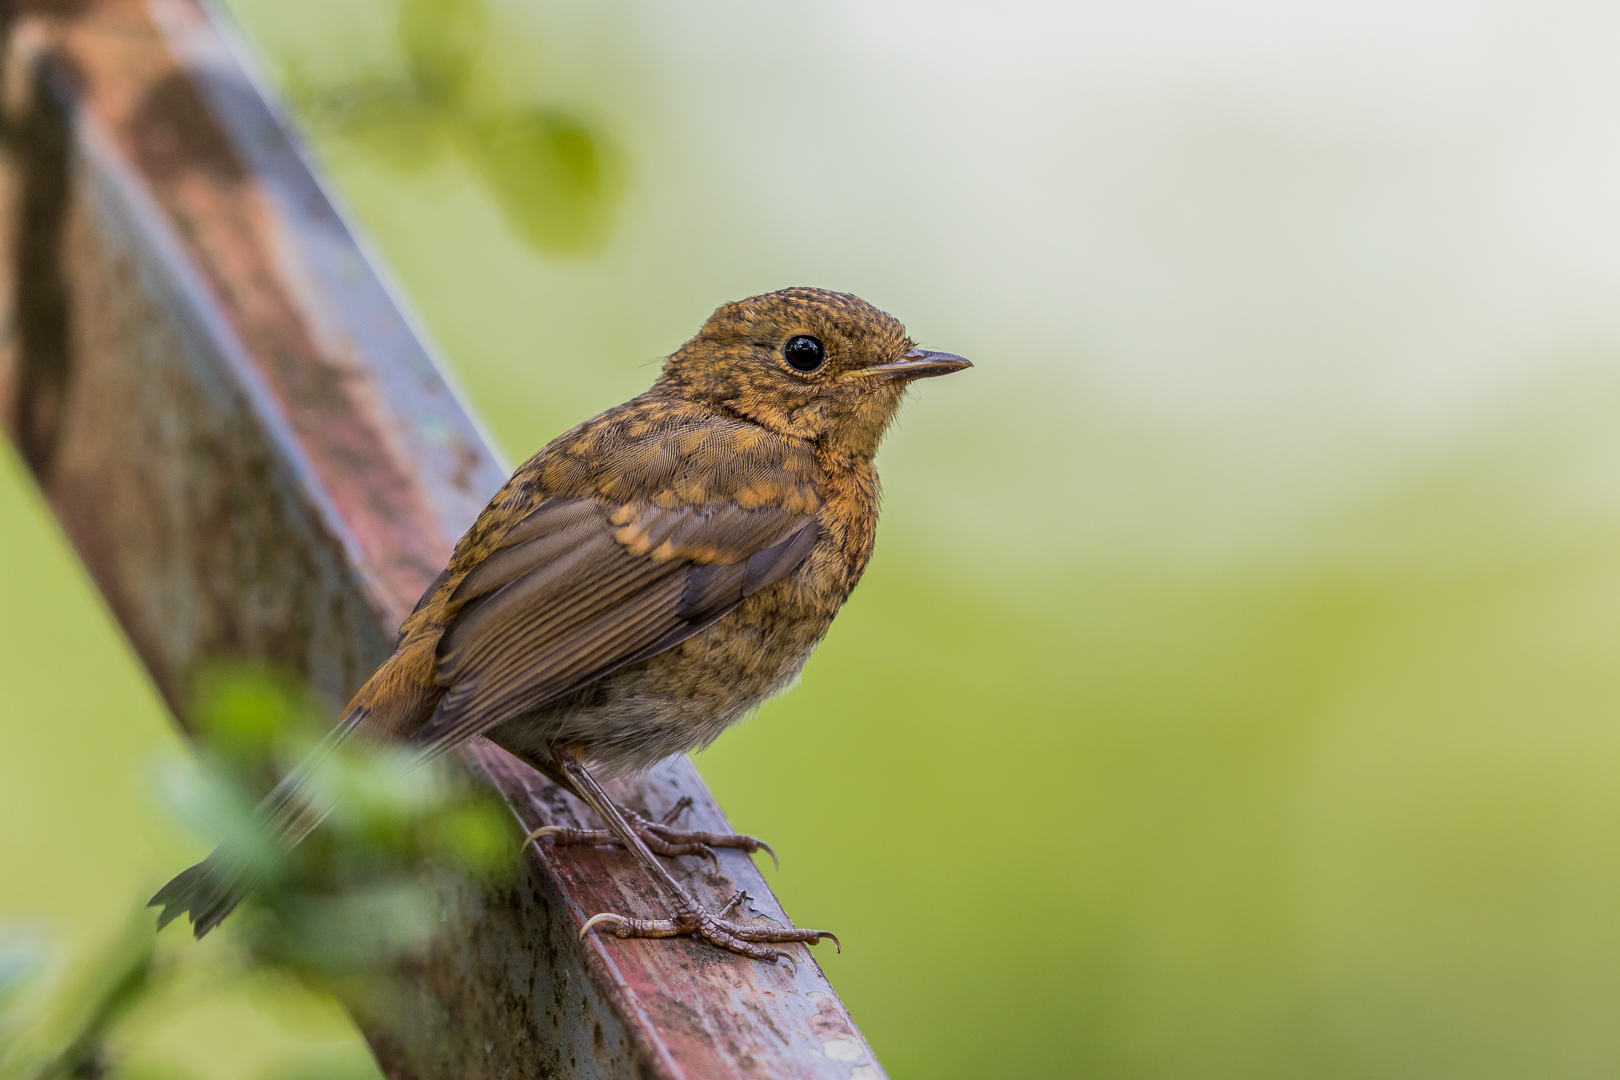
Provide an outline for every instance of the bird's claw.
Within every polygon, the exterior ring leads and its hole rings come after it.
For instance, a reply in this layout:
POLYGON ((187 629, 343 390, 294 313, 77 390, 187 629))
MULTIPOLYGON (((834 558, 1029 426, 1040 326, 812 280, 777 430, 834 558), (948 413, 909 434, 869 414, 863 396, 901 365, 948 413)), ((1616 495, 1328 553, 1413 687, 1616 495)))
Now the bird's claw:
POLYGON ((599 915, 591 915, 580 928, 580 941, 585 941, 585 937, 597 923, 622 923, 625 915, 615 915, 611 912, 604 912, 599 915))
MULTIPOLYGON (((769 854, 779 869, 779 860, 771 845, 750 835, 678 829, 669 824, 692 805, 690 797, 684 797, 659 821, 651 821, 627 810, 625 815, 631 827, 652 852, 665 856, 698 855, 707 858, 716 873, 721 869, 714 848, 735 848, 750 854, 761 850, 769 854)), ((624 846, 610 830, 586 830, 548 824, 534 830, 525 837, 523 846, 548 835, 555 846, 624 846)))
POLYGON ((580 930, 581 940, 597 925, 612 923, 614 936, 621 938, 660 938, 692 935, 735 953, 759 960, 786 960, 796 973, 796 959, 787 952, 766 947, 772 944, 790 943, 817 944, 824 939, 831 939, 841 954, 841 943, 835 934, 824 931, 734 922, 724 917, 741 904, 747 894, 739 891, 718 915, 702 910, 683 914, 671 919, 636 919, 613 913, 600 913, 587 920, 580 930))
POLYGON ((747 839, 754 841, 755 847, 753 850, 762 850, 768 854, 773 859, 773 868, 779 870, 780 868, 780 860, 772 847, 765 842, 754 837, 749 836, 747 839))
MULTIPOLYGON (((664 842, 676 845, 696 844, 711 848, 721 847, 741 850, 748 854, 764 850, 773 860, 774 866, 779 869, 779 859, 773 848, 766 842, 748 834, 716 833, 694 830, 681 830, 673 828, 667 823, 671 815, 666 815, 663 822, 655 823, 636 817, 632 819, 632 824, 646 841, 649 834, 658 835, 664 842)), ((657 846, 649 842, 648 846, 657 852, 657 846)))
POLYGON ((527 847, 530 843, 548 835, 554 835, 569 831, 562 826, 547 825, 536 828, 526 835, 520 845, 520 850, 527 847))

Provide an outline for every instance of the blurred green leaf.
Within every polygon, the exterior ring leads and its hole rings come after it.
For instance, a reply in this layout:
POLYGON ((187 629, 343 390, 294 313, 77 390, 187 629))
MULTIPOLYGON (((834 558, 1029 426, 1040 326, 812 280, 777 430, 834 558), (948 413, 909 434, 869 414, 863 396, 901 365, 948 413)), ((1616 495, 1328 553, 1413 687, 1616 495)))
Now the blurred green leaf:
POLYGON ((305 893, 280 898, 275 938, 259 942, 259 954, 309 970, 340 975, 417 953, 426 947, 439 923, 436 896, 420 879, 384 880, 328 897, 305 893))
POLYGON ((263 829, 263 823, 255 811, 256 801, 237 775, 213 765, 206 760, 198 762, 171 762, 163 764, 156 772, 155 789, 160 801, 189 831, 211 843, 227 847, 247 862, 255 876, 266 879, 274 876, 282 862, 282 853, 263 829))
POLYGON ((198 731, 211 752, 231 764, 267 764, 275 752, 301 736, 312 744, 318 727, 317 710, 297 682, 262 665, 217 660, 200 668, 193 690, 193 714, 198 731))
POLYGON ((39 978, 45 960, 45 949, 42 935, 36 928, 16 925, 0 925, 0 1077, 9 1077, 21 1070, 17 1058, 20 1051, 16 1044, 22 1022, 20 1014, 22 993, 39 978))
POLYGON ((476 62, 488 36, 488 14, 482 0, 401 0, 398 19, 398 33, 409 73, 422 98, 429 103, 442 106, 458 103, 463 97, 476 62))
POLYGON ((116 1080, 193 1080, 194 1074, 176 1067, 172 1062, 154 1063, 143 1062, 126 1065, 120 1064, 114 1075, 116 1080))
POLYGON ((511 822, 508 812, 492 795, 480 788, 468 798, 434 816, 428 824, 430 852, 449 864, 461 867, 480 877, 511 872, 515 864, 511 822))
POLYGON ((56 1024, 68 1033, 61 1048, 37 1065, 27 1068, 22 1074, 37 1080, 101 1076, 110 1070, 114 1052, 109 1040, 115 1027, 141 1002, 164 971, 154 956, 155 941, 149 920, 142 915, 130 920, 116 938, 87 964, 78 978, 55 1000, 56 1024))
POLYGON ((397 40, 403 74, 384 65, 352 70, 344 81, 323 84, 296 55, 283 60, 283 87, 305 121, 337 133, 352 146, 404 172, 419 172, 442 160, 447 149, 459 149, 477 182, 491 194, 512 232, 534 251, 553 256, 586 256, 599 250, 612 229, 622 193, 624 169, 619 151, 605 134, 569 111, 538 103, 502 101, 495 79, 477 80, 478 67, 491 29, 490 14, 482 0, 401 0, 397 9, 397 40))
POLYGON ((312 756, 314 705, 293 680, 255 666, 216 663, 199 683, 199 725, 211 739, 200 762, 161 770, 157 789, 182 821, 246 863, 257 886, 233 921, 233 932, 258 962, 310 974, 335 986, 369 970, 385 978, 384 966, 425 946, 438 921, 438 897, 444 874, 466 872, 485 878, 517 866, 510 820, 491 796, 448 761, 423 763, 414 751, 361 739, 326 745, 312 756), (289 852, 271 837, 257 803, 256 779, 268 768, 280 775, 295 767, 302 778, 301 799, 329 810, 322 826, 289 852))
POLYGON ((447 778, 437 763, 419 763, 415 754, 397 747, 367 744, 350 744, 323 758, 311 768, 307 785, 333 806, 332 814, 335 827, 365 832, 387 822, 405 825, 420 820, 426 813, 443 804, 450 794, 447 778))
POLYGON ((288 77, 288 95, 309 123, 335 131, 357 148, 401 173, 419 173, 444 158, 452 146, 455 116, 423 99, 414 83, 380 78, 362 81, 335 90, 321 87, 294 75, 288 77))
POLYGON ((472 128, 471 156, 513 228, 534 248, 550 254, 587 254, 599 248, 609 232, 622 188, 622 169, 615 149, 581 120, 563 111, 538 106, 511 109, 482 120, 472 128))
POLYGON ((20 993, 23 987, 37 976, 44 962, 45 950, 41 933, 31 926, 0 926, 0 1035, 3 1035, 7 1008, 20 993))
POLYGON ((312 1049, 278 1062, 260 1076, 259 1080, 382 1080, 382 1076, 374 1060, 362 1047, 344 1046, 312 1049))

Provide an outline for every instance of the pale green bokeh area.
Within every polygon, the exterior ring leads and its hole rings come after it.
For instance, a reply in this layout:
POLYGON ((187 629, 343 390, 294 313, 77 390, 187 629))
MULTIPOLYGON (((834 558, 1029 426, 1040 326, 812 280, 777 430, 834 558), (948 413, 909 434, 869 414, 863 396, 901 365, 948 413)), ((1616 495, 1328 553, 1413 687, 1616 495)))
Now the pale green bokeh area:
MULTIPOLYGON (((480 93, 567 111, 612 140, 625 169, 615 226, 595 255, 538 256, 454 154, 404 164, 357 136, 316 127, 312 147, 503 448, 516 461, 573 423, 633 394, 720 301, 795 283, 852 289, 901 316, 921 341, 973 357, 974 371, 918 387, 880 461, 888 494, 877 558, 798 688, 699 760, 736 825, 769 838, 784 858, 772 880, 798 922, 837 930, 847 949, 817 953, 891 1074, 907 1077, 1601 1077, 1620 1065, 1620 336, 1620 16, 1598 5, 1110 5, 502 3, 493 4, 480 93)), ((144 763, 174 742, 136 669, 34 502, 8 477, 6 499, 1 793, 5 912, 48 918, 77 942, 120 919, 130 896, 178 863, 141 801, 144 763)), ((389 4, 236 0, 229 6, 275 80, 388 69, 393 15, 389 4)), ((237 1003, 228 1014, 270 1061, 300 1030, 237 1003)), ((236 1075, 247 1039, 198 1075, 236 1075)))

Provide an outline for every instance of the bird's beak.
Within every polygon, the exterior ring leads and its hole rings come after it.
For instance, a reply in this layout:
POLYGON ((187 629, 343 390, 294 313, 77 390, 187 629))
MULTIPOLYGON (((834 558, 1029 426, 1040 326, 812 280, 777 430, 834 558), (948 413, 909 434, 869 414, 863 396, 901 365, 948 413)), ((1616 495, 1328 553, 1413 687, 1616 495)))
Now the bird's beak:
POLYGON ((855 371, 851 375, 877 377, 889 381, 904 381, 941 376, 973 367, 969 361, 959 355, 913 348, 896 361, 855 371))

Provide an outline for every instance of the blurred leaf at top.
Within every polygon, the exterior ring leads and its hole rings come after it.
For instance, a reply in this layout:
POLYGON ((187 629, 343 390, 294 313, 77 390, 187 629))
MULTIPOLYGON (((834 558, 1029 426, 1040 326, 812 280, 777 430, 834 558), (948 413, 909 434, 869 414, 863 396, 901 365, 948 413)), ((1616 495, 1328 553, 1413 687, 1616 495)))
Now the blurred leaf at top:
POLYGON ((397 68, 378 67, 341 82, 323 82, 308 75, 297 63, 288 65, 286 85, 301 114, 314 125, 329 128, 356 147, 401 171, 422 171, 454 153, 492 197, 515 235, 537 253, 555 256, 584 256, 598 252, 612 229, 623 191, 623 161, 617 146, 597 127, 555 103, 511 98, 482 73, 480 63, 493 26, 484 0, 400 0, 396 22, 397 68))
POLYGON ((578 118, 554 109, 538 107, 505 111, 476 126, 473 138, 483 178, 514 229, 525 242, 540 251, 581 251, 593 248, 610 228, 614 199, 604 198, 604 192, 617 191, 612 164, 601 141, 578 118))
POLYGON ((402 0, 398 18, 398 35, 410 77, 423 101, 435 106, 454 108, 460 104, 488 34, 488 15, 482 0, 402 0))

